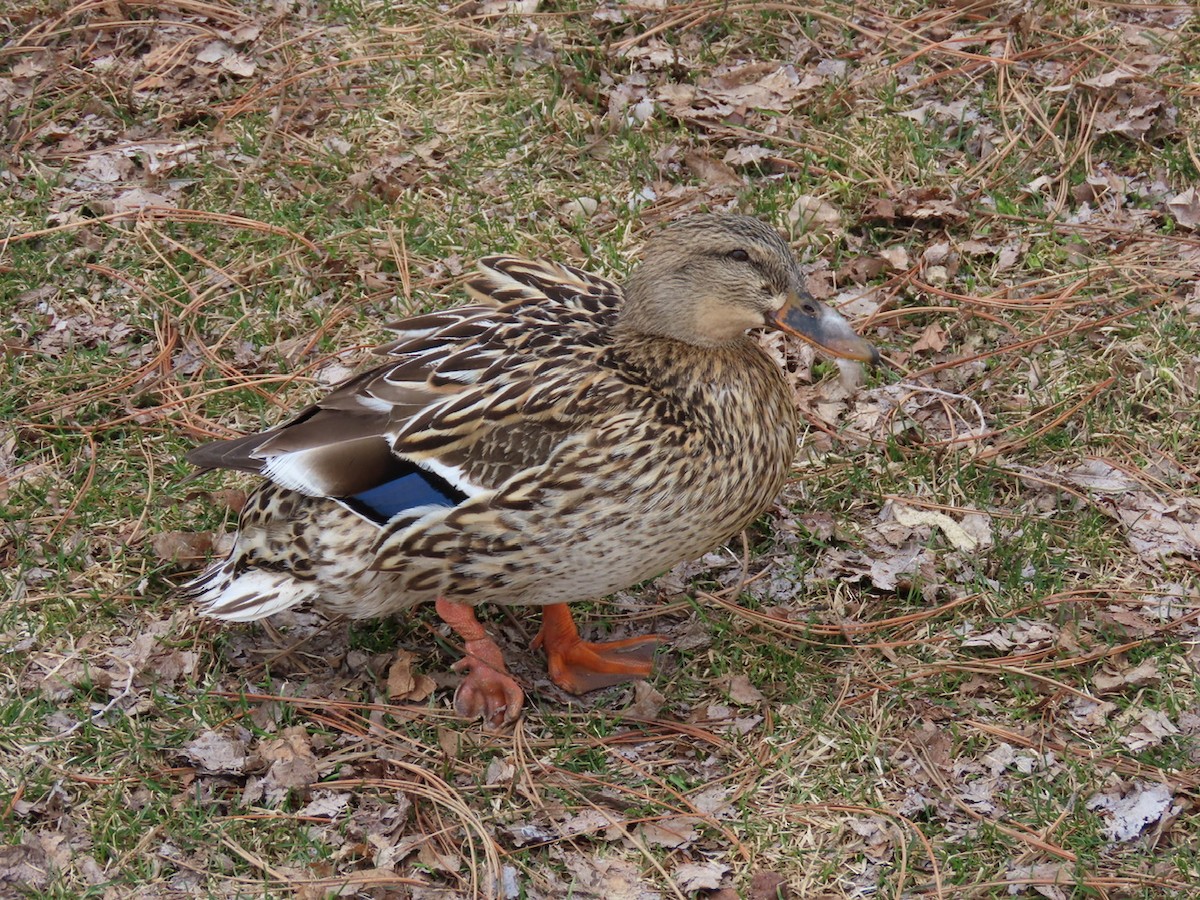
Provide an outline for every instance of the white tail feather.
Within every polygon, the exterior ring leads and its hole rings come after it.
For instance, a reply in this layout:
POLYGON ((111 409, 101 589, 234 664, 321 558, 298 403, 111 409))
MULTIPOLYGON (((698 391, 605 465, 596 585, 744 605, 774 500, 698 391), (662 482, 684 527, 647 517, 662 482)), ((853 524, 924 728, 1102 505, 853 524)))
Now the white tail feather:
POLYGON ((225 571, 227 565, 205 573, 185 588, 205 616, 236 622, 256 621, 317 597, 315 586, 295 579, 291 574, 252 568, 233 578, 225 571))

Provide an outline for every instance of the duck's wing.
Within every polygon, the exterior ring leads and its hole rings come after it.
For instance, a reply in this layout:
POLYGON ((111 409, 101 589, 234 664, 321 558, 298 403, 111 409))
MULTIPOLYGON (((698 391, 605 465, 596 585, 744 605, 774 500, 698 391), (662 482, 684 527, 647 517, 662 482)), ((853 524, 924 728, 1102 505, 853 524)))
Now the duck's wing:
POLYGON ((398 337, 377 351, 388 358, 386 363, 352 378, 286 424, 257 434, 201 446, 187 455, 190 462, 205 468, 231 468, 260 473, 281 485, 311 496, 336 498, 360 514, 381 523, 402 510, 430 504, 450 506, 545 462, 563 439, 591 425, 586 419, 612 390, 612 371, 597 364, 621 301, 621 288, 608 280, 556 263, 490 256, 467 286, 477 304, 459 309, 416 316, 391 326, 398 337))
POLYGON ((623 299, 622 289, 609 279, 571 266, 544 260, 530 260, 509 256, 491 256, 480 260, 478 273, 465 287, 474 300, 486 305, 528 304, 540 307, 548 305, 574 310, 597 317, 614 317, 623 299))

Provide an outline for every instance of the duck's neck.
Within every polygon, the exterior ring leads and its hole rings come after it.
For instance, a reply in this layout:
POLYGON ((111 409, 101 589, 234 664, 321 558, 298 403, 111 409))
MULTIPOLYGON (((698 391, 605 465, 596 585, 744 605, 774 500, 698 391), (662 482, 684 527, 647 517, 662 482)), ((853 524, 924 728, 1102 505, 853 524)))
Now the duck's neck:
POLYGON ((791 392, 779 367, 764 352, 753 335, 744 334, 733 344, 711 347, 701 347, 668 338, 639 334, 616 328, 612 349, 614 366, 627 376, 653 388, 655 393, 687 408, 721 406, 732 416, 760 417, 784 421, 794 420, 795 410, 791 392))
POLYGON ((722 379, 725 372, 734 378, 739 369, 766 360, 751 335, 741 334, 735 341, 709 346, 703 346, 668 335, 644 333, 621 321, 613 329, 613 349, 627 366, 650 375, 661 375, 663 380, 674 382, 680 378, 701 382, 714 378, 722 379))

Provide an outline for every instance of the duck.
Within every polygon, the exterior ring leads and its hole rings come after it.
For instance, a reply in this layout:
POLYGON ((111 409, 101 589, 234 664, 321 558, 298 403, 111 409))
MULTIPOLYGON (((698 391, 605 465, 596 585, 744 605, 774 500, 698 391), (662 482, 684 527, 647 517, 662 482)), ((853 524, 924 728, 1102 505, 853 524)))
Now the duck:
POLYGON ((486 256, 466 285, 468 305, 420 314, 388 326, 393 338, 375 351, 384 361, 350 378, 281 426, 196 447, 186 459, 201 469, 234 469, 262 477, 240 512, 232 549, 183 588, 205 616, 232 622, 254 621, 304 603, 328 615, 360 619, 395 615, 427 602, 463 643, 453 704, 458 714, 500 727, 514 724, 524 707, 524 691, 474 611, 481 604, 542 607, 541 625, 531 646, 544 652, 550 681, 573 695, 650 676, 661 638, 654 634, 598 643, 582 639, 568 604, 600 599, 704 554, 741 531, 776 499, 788 476, 797 447, 798 415, 786 377, 753 334, 771 328, 801 338, 833 357, 875 364, 879 354, 837 311, 810 296, 790 246, 775 229, 749 215, 702 214, 685 217, 657 232, 623 284, 567 264, 507 255, 486 256))

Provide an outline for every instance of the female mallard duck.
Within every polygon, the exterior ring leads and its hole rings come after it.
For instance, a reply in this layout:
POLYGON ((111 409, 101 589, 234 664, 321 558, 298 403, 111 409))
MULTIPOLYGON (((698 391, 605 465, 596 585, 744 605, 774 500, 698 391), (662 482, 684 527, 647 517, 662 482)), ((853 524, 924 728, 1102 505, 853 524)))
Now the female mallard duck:
POLYGON ((790 249, 776 232, 751 217, 706 215, 685 219, 654 238, 625 287, 562 264, 500 256, 486 258, 468 288, 476 305, 413 317, 394 326, 399 338, 378 350, 388 362, 352 378, 287 424, 250 436, 204 445, 187 456, 196 466, 241 469, 267 477, 245 504, 232 551, 185 588, 209 616, 247 622, 308 601, 331 613, 358 618, 381 616, 432 599, 441 618, 463 639, 465 655, 454 668, 467 673, 454 698, 457 711, 498 724, 516 719, 524 696, 472 610, 480 602, 544 606, 542 626, 533 644, 546 652, 550 678, 567 691, 578 693, 650 674, 656 636, 593 644, 580 638, 566 603, 602 597, 704 553, 743 528, 767 507, 783 486, 796 448, 797 416, 784 375, 746 331, 767 326, 795 334, 840 357, 873 362, 878 354, 839 314, 809 297, 790 249))

